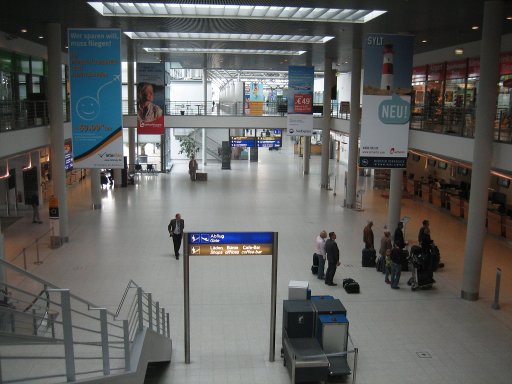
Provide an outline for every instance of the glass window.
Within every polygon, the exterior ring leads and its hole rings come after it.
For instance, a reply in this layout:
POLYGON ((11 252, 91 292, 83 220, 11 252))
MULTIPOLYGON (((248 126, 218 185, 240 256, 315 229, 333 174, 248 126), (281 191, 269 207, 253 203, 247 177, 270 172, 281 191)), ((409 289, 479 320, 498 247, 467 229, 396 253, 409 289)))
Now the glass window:
POLYGON ((22 100, 26 99, 27 97, 27 82, 26 75, 24 74, 20 74, 19 76, 18 74, 19 93, 19 99, 22 100))
POLYGON ((32 74, 42 76, 44 75, 44 63, 42 59, 34 59, 33 57, 32 62, 32 74))

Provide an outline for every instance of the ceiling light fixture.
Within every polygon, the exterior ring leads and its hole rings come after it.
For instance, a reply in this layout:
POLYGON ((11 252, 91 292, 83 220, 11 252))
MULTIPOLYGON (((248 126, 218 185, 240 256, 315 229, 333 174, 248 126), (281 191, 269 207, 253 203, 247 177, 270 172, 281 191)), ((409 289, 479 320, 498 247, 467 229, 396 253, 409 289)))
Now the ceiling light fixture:
POLYGON ((463 55, 464 52, 463 48, 455 48, 454 52, 456 56, 457 55, 463 55))
POLYGON ((508 16, 507 18, 506 16, 506 20, 512 21, 512 16, 508 16))
POLYGON ((132 17, 168 17, 191 18, 219 18, 240 19, 281 20, 323 22, 365 23, 387 12, 383 10, 367 10, 324 8, 298 7, 238 5, 202 4, 149 3, 117 2, 89 2, 87 3, 103 16, 132 17))
POLYGON ((420 41, 423 43, 427 43, 429 41, 425 39, 424 39, 420 41))
POLYGON ((29 31, 27 29, 23 28, 21 30, 22 33, 26 33, 29 31))
POLYGON ((227 54, 256 54, 279 55, 291 55, 296 56, 304 54, 306 51, 273 50, 242 49, 226 49, 204 48, 177 48, 173 47, 167 48, 155 48, 145 47, 144 50, 149 53, 194 53, 227 54))
POLYGON ((124 32, 130 39, 157 40, 205 40, 216 41, 214 40, 245 41, 272 42, 297 43, 325 43, 335 38, 333 36, 321 36, 299 35, 284 35, 262 34, 219 33, 201 33, 179 32, 124 32))
POLYGON ((477 25, 471 27, 473 28, 470 29, 474 30, 478 30, 479 28, 479 26, 475 26, 477 25))
POLYGON ((43 39, 45 37, 41 35, 37 37, 40 39, 43 39))

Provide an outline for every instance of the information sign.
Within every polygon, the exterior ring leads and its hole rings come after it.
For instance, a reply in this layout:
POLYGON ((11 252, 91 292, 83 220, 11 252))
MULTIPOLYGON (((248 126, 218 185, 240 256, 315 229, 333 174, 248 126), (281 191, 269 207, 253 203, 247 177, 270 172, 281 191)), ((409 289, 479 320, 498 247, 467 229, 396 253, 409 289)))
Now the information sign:
POLYGON ((227 255, 272 255, 273 249, 273 232, 216 232, 212 233, 188 233, 188 246, 189 256, 227 255))

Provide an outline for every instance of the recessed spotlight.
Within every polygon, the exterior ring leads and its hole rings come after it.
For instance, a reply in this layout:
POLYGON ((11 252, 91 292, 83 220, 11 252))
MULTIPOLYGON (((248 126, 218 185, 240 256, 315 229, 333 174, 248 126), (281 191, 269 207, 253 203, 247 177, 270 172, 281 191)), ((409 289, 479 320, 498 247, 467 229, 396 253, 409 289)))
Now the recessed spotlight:
POLYGON ((68 46, 65 46, 65 49, 68 49, 68 46))
POLYGON ((478 30, 479 28, 479 26, 475 26, 477 25, 471 27, 473 28, 470 29, 474 30, 478 30))
POLYGON ((37 37, 40 39, 42 39, 45 38, 41 35, 37 37))
POLYGON ((24 28, 22 29, 21 30, 22 33, 27 33, 28 31, 28 30, 24 28))
POLYGON ((429 41, 425 39, 424 39, 420 41, 423 43, 427 43, 429 41))
POLYGON ((507 18, 506 16, 506 20, 512 20, 512 16, 508 16, 507 18))
POLYGON ((455 48, 455 55, 463 55, 464 51, 462 48, 455 48))

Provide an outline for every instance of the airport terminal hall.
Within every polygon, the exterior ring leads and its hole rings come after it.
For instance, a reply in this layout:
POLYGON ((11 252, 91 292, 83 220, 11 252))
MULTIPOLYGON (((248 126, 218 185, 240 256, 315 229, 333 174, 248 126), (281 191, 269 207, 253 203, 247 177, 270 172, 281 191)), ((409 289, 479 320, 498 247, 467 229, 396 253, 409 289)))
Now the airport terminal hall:
POLYGON ((136 0, 116 2, 77 0, 22 0, 3 6, 0 21, 0 383, 177 384, 290 384, 300 383, 391 384, 512 384, 512 0, 281 0, 136 0))

